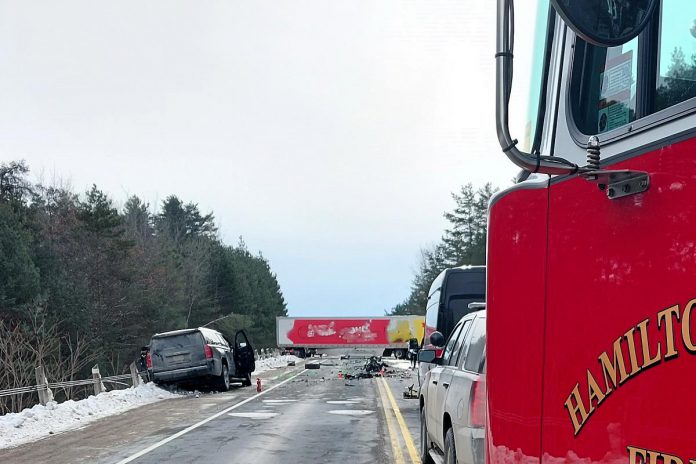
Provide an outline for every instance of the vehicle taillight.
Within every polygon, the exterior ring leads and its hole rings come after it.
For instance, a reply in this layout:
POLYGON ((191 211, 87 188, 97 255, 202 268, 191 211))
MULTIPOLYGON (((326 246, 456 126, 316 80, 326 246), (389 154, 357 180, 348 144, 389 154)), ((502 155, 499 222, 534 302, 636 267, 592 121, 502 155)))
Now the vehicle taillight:
POLYGON ((472 386, 470 407, 469 412, 469 423, 471 427, 485 427, 486 411, 486 385, 485 378, 482 377, 478 380, 473 382, 472 386))
POLYGON ((147 353, 146 358, 146 366, 148 369, 152 368, 152 359, 150 353, 147 353))
POLYGON ((213 353, 212 349, 209 345, 205 344, 204 347, 205 358, 208 359, 214 358, 213 357, 213 353))

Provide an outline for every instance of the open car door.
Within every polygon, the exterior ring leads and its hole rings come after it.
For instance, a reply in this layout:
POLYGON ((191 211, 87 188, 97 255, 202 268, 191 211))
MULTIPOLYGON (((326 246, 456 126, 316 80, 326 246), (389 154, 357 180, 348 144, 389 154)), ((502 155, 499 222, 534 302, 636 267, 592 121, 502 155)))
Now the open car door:
POLYGON ((253 348, 244 330, 240 330, 235 334, 234 359, 238 374, 242 377, 253 372, 255 369, 255 358, 253 348))

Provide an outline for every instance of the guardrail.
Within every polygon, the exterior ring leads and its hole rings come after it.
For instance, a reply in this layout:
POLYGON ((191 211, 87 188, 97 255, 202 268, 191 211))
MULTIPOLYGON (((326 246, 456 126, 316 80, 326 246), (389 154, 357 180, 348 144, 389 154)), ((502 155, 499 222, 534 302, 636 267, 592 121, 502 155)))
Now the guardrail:
MULTIPOLYGON (((53 400, 53 389, 67 389, 72 387, 93 385, 95 395, 105 391, 104 383, 127 385, 124 381, 131 380, 130 385, 137 386, 143 381, 136 367, 135 363, 131 363, 129 374, 101 377, 98 365, 95 365, 92 369, 92 379, 61 381, 63 382, 49 382, 46 377, 43 366, 39 366, 35 368, 36 378, 36 384, 33 385, 0 390, 0 397, 38 393, 39 403, 44 405, 53 400)), ((259 360, 265 359, 280 355, 280 349, 263 348, 258 350, 254 350, 255 358, 259 360)))
POLYGON ((101 377, 98 365, 95 365, 92 369, 92 379, 73 380, 58 382, 48 382, 43 367, 39 366, 35 368, 37 382, 36 385, 17 387, 0 391, 0 397, 37 393, 38 395, 40 404, 44 405, 53 400, 53 389, 64 389, 81 386, 93 385, 95 395, 100 393, 106 391, 104 383, 111 383, 123 385, 130 385, 122 381, 130 380, 133 387, 138 385, 143 381, 134 363, 131 363, 129 374, 101 377))

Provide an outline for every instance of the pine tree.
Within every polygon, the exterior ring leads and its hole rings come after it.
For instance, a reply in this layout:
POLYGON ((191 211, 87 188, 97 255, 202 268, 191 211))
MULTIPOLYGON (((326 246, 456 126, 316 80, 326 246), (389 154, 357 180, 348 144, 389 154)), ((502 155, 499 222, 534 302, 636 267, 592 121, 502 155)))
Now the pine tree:
MULTIPOLYGON (((241 239, 237 246, 226 245, 218 238, 213 213, 203 214, 195 203, 182 201, 174 195, 167 197, 157 215, 151 214, 150 207, 136 196, 129 197, 120 213, 108 194, 94 186, 81 196, 62 185, 49 186, 33 185, 27 180, 28 168, 23 162, 0 163, 0 311, 3 320, 0 329, 28 328, 32 344, 44 346, 41 333, 30 332, 38 317, 52 331, 51 352, 44 355, 59 369, 66 365, 87 366, 98 362, 103 373, 122 371, 154 333, 204 324, 223 315, 236 314, 221 325, 231 339, 237 329, 246 329, 255 345, 270 347, 275 343, 275 317, 287 314, 286 304, 277 279, 267 259, 260 253, 251 253, 241 239), (79 355, 71 351, 79 338, 82 348, 79 355)), ((0 376, 0 389, 10 387, 16 379, 3 372, 0 376)), ((5 410, 4 399, 0 398, 0 411, 5 410)), ((89 376, 89 372, 74 373, 69 375, 89 376)))
POLYGON ((437 276, 447 268, 465 265, 476 265, 485 264, 486 256, 487 222, 487 212, 490 199, 498 191, 489 183, 475 190, 474 186, 470 183, 463 186, 458 193, 451 194, 456 206, 451 212, 444 213, 444 217, 449 221, 450 227, 445 230, 441 242, 431 247, 420 251, 419 265, 412 282, 410 294, 408 298, 391 309, 387 314, 424 314, 431 285, 437 276))

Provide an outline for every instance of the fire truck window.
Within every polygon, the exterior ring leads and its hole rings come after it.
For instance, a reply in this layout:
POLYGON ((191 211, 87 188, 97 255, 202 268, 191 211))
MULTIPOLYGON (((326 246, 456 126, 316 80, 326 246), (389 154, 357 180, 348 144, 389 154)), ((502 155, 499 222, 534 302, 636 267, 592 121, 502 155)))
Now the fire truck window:
POLYGON ((456 366, 459 358, 462 345, 464 345, 464 341, 466 340, 468 331, 471 324, 471 320, 467 320, 462 324, 462 328, 459 335, 456 340, 452 350, 452 354, 448 361, 448 365, 452 366, 456 366))
POLYGON ((659 111, 696 96, 696 2, 692 0, 669 0, 662 3, 658 57, 657 91, 655 97, 655 110, 659 111))
POLYGON ((447 342, 444 351, 443 358, 443 365, 448 365, 451 356, 453 352, 453 349, 458 337, 462 327, 461 323, 455 327, 455 328, 450 336, 449 340, 447 342))
POLYGON ((638 45, 638 38, 622 46, 607 48, 593 46, 577 38, 570 96, 574 119, 579 130, 585 134, 599 134, 621 127, 635 120, 636 116, 636 88, 638 45))

